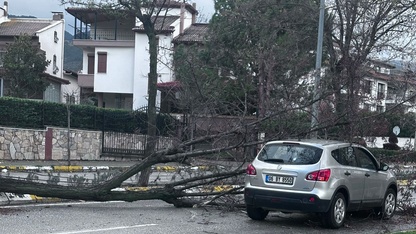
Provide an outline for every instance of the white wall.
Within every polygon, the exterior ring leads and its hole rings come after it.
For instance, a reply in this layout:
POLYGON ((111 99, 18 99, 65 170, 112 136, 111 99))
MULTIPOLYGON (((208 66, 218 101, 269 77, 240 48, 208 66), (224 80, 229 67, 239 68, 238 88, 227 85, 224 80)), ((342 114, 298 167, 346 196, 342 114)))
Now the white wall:
MULTIPOLYGON (((386 143, 388 143, 388 137, 364 137, 364 138, 366 141, 367 146, 371 148, 383 148, 383 144, 386 143)), ((409 150, 413 150, 414 148, 414 138, 412 138, 406 137, 408 138, 402 137, 398 137, 398 143, 397 145, 403 149, 409 150)))
MULTIPOLYGON (((133 110, 147 105, 147 84, 149 69, 149 60, 148 41, 147 36, 143 33, 136 33, 135 42, 135 54, 134 83, 133 110)), ((175 36, 179 35, 180 31, 180 18, 171 25, 175 27, 174 33, 169 35, 163 34, 159 35, 159 52, 158 57, 159 61, 157 70, 158 74, 158 83, 165 82, 169 82, 174 80, 174 77, 172 67, 172 62, 173 58, 171 49, 172 45, 172 41, 175 36)), ((184 28, 190 27, 192 23, 192 14, 185 10, 184 23, 184 28)), ((173 15, 180 16, 180 9, 171 9, 167 15, 173 15)), ((160 92, 157 93, 157 106, 160 106, 160 92)), ((139 20, 136 25, 142 25, 139 20)))
MULTIPOLYGON (((134 58, 134 48, 123 48, 119 47, 111 48, 96 47, 95 52, 95 64, 94 87, 94 92, 113 93, 133 93, 133 78, 135 61, 134 58), (98 69, 98 56, 97 52, 107 52, 107 73, 97 73, 98 69)), ((86 70, 83 72, 86 73, 86 70)))
POLYGON ((63 70, 64 48, 64 39, 65 23, 63 19, 56 22, 50 26, 38 31, 39 40, 41 49, 46 52, 46 59, 50 61, 50 63, 46 70, 46 73, 59 78, 63 78, 63 70), (53 56, 56 55, 56 65, 59 70, 55 75, 53 72, 53 56), (55 30, 58 34, 58 40, 56 43, 54 40, 54 34, 55 30))
POLYGON ((143 106, 147 106, 147 91, 148 83, 149 63, 148 40, 146 35, 142 34, 136 33, 135 38, 135 49, 134 58, 135 64, 134 68, 133 97, 133 110, 137 109, 143 106))
POLYGON ((77 79, 73 76, 72 75, 68 75, 64 73, 64 74, 63 78, 71 82, 70 83, 70 84, 61 86, 61 92, 62 96, 61 98, 62 102, 66 102, 65 96, 68 94, 70 95, 74 95, 76 104, 79 104, 80 102, 80 88, 78 85, 77 79))

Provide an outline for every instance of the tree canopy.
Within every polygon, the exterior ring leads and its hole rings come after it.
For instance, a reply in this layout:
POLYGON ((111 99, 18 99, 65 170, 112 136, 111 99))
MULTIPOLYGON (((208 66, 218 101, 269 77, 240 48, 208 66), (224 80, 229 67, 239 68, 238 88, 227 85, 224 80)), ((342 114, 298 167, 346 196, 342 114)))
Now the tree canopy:
MULTIPOLYGON (((377 60, 387 62, 396 59, 407 62, 414 61, 415 39, 416 34, 413 29, 414 19, 416 15, 416 2, 407 0, 389 1, 363 0, 334 0, 327 2, 327 16, 325 24, 326 41, 325 45, 327 57, 325 63, 328 68, 323 86, 327 88, 325 95, 334 97, 331 102, 335 109, 335 117, 329 119, 335 125, 345 125, 340 130, 342 139, 350 139, 359 133, 360 110, 359 103, 368 103, 372 106, 370 110, 375 110, 376 97, 370 97, 362 94, 362 88, 366 78, 370 78, 371 60, 377 60)), ((376 85, 373 81, 372 85, 376 85)))
POLYGON ((42 95, 43 93, 49 85, 49 83, 46 79, 44 73, 50 62, 46 60, 45 54, 40 50, 38 45, 33 43, 32 38, 27 35, 22 35, 15 38, 15 41, 7 46, 6 52, 3 59, 3 67, 5 72, 4 76, 6 83, 6 91, 5 95, 22 98, 34 98, 42 95))

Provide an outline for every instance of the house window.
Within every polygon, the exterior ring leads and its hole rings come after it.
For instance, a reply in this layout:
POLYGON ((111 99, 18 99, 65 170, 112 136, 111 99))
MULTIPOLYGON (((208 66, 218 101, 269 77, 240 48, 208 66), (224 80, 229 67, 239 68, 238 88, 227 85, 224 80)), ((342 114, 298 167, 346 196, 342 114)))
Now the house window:
POLYGON ((57 58, 55 54, 53 57, 53 73, 56 74, 59 70, 59 68, 57 66, 57 58))
POLYGON ((115 98, 115 104, 116 108, 120 109, 124 108, 125 98, 125 97, 120 94, 117 94, 115 98))
POLYGON ((378 113, 380 113, 384 112, 384 107, 380 105, 379 106, 378 104, 376 109, 378 113))
POLYGON ((98 67, 97 72, 100 73, 106 73, 107 71, 107 53, 105 52, 99 52, 97 53, 98 55, 98 65, 97 63, 98 67))
POLYGON ((87 71, 88 73, 86 74, 94 74, 94 70, 95 58, 94 54, 88 54, 88 71, 87 71))
POLYGON ((412 90, 410 91, 409 91, 407 99, 408 97, 409 101, 409 102, 415 104, 416 102, 416 96, 415 98, 416 93, 412 90))
POLYGON ((65 94, 65 98, 66 104, 74 104, 76 103, 75 96, 74 94, 70 95, 71 94, 67 94, 66 96, 65 94))
POLYGON ((4 59, 4 56, 6 52, 4 51, 0 51, 0 67, 3 67, 4 61, 3 63, 4 59))
POLYGON ((3 79, 0 79, 0 97, 3 97, 3 79))
MULTIPOLYGON (((61 101, 61 85, 57 83, 51 83, 44 92, 43 95, 44 102, 45 101, 60 103, 61 101)), ((38 99, 42 99, 41 95, 38 99)))
POLYGON ((59 40, 57 31, 54 31, 54 42, 57 43, 58 43, 59 40))
POLYGON ((378 84, 377 95, 377 99, 384 99, 385 97, 385 84, 380 83, 378 84))
POLYGON ((363 83, 363 88, 362 86, 363 93, 367 94, 371 94, 371 92, 372 82, 369 80, 364 80, 363 83))

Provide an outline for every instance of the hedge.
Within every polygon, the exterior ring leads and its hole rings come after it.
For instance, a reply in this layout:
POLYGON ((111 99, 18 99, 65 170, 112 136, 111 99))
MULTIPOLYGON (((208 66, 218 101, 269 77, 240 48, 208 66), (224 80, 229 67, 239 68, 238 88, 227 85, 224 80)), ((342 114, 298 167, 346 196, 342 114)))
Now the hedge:
MULTIPOLYGON (((91 130, 100 130, 120 132, 139 133, 145 134, 147 131, 147 114, 144 112, 105 108, 99 108, 94 106, 84 105, 73 105, 67 106, 66 104, 15 98, 7 97, 0 97, 0 125, 5 127, 28 128, 45 128, 46 126, 63 127, 68 127, 68 107, 70 111, 70 124, 71 128, 91 130)), ((174 125, 174 120, 171 116, 164 114, 158 114, 157 119, 157 126, 159 131, 159 135, 167 135, 174 125)))

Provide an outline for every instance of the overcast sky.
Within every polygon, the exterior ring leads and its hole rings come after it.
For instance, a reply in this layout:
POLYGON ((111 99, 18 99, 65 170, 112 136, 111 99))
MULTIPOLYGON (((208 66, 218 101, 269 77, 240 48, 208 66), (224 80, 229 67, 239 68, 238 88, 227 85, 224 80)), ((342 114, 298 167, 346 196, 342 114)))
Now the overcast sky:
MULTIPOLYGON (((33 16, 40 18, 52 18, 52 13, 50 12, 57 11, 64 12, 64 16, 66 23, 72 25, 74 24, 73 19, 69 14, 65 12, 65 8, 71 6, 67 5, 61 5, 60 0, 8 0, 9 10, 9 14, 20 16, 20 15, 33 16)), ((214 13, 214 5, 213 0, 191 0, 188 2, 195 2, 197 6, 196 8, 199 12, 200 17, 206 18, 210 19, 212 14, 214 13)), ((0 6, 4 6, 3 5, 4 0, 0 0, 0 6)), ((67 32, 72 30, 67 28, 67 32)))

